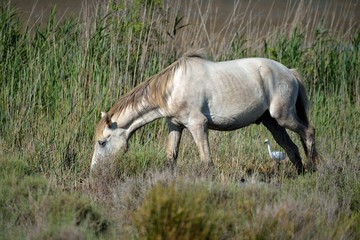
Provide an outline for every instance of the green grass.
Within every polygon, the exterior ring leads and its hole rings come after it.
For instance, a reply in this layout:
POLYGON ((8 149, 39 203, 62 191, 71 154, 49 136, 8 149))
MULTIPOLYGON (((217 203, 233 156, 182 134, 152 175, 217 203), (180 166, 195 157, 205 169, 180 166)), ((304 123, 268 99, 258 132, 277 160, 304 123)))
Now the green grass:
MULTIPOLYGON (((95 14, 64 18, 60 23, 54 9, 48 22, 41 25, 27 26, 18 20, 18 13, 3 3, 0 7, 0 239, 60 239, 64 238, 109 239, 191 239, 195 236, 199 239, 288 239, 292 238, 339 239, 360 239, 360 144, 358 140, 360 133, 360 31, 357 25, 352 33, 342 28, 326 28, 320 20, 306 13, 301 17, 317 24, 303 26, 298 21, 288 22, 289 26, 270 27, 266 33, 256 31, 256 19, 246 19, 241 14, 235 15, 222 25, 211 21, 208 26, 201 21, 213 13, 211 6, 204 4, 204 15, 191 15, 190 11, 180 12, 178 3, 170 7, 161 1, 143 1, 123 2, 111 1, 90 9, 95 14), (264 127, 255 125, 233 132, 210 132, 210 142, 216 170, 213 174, 206 174, 199 163, 198 152, 188 132, 184 131, 176 176, 164 168, 167 129, 164 121, 157 121, 139 130, 131 139, 129 152, 118 158, 105 175, 95 178, 89 178, 90 159, 92 154, 94 127, 100 117, 100 112, 108 110, 119 97, 147 78, 165 67, 190 48, 199 48, 208 46, 209 59, 221 60, 255 56, 272 58, 300 71, 304 77, 311 101, 311 120, 317 131, 317 146, 322 160, 316 173, 298 177, 290 161, 282 162, 279 168, 268 157, 263 140, 272 136, 264 127), (239 22, 242 27, 238 27, 232 22, 239 22)), ((301 146, 297 136, 291 134, 295 142, 301 146)), ((191 2, 190 8, 197 9, 196 2, 191 2)))
POLYGON ((48 179, 43 176, 34 173, 23 157, 6 156, 1 156, 0 163, 1 170, 0 177, 0 195, 1 229, 0 238, 5 239, 22 239, 28 237, 46 239, 63 238, 67 236, 80 236, 95 237, 106 232, 109 222, 97 208, 90 198, 80 193, 73 191, 63 191, 61 186, 54 184, 53 178, 48 179))

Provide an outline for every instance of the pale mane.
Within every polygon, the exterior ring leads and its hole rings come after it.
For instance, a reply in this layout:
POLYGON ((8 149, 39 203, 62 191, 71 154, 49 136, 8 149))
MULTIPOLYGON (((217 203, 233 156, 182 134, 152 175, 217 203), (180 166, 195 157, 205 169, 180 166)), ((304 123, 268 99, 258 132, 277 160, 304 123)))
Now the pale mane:
POLYGON ((175 71, 181 67, 185 68, 190 58, 198 58, 205 59, 206 57, 203 50, 197 50, 197 51, 185 53, 182 57, 155 75, 152 76, 137 86, 132 90, 120 98, 108 112, 107 116, 102 118, 99 122, 96 128, 96 132, 95 136, 99 136, 106 124, 106 117, 110 117, 110 118, 115 114, 119 114, 129 107, 136 109, 144 98, 149 103, 150 107, 157 106, 163 109, 167 109, 167 100, 169 95, 172 88, 173 79, 175 71))
POLYGON ((121 113, 125 108, 129 107, 136 108, 143 97, 147 100, 150 105, 157 106, 161 108, 166 108, 170 89, 172 88, 172 84, 175 71, 180 67, 186 67, 186 64, 191 57, 204 58, 203 51, 187 52, 179 59, 155 75, 152 76, 137 86, 127 94, 121 97, 109 111, 108 114, 111 116, 116 113, 121 113))

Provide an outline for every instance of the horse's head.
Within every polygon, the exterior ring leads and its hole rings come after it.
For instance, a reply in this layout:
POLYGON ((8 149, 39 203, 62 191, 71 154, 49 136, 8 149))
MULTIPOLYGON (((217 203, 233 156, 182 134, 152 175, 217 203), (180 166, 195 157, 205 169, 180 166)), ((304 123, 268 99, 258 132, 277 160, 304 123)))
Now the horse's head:
POLYGON ((128 140, 125 134, 125 130, 117 126, 117 123, 112 121, 110 116, 107 114, 102 112, 102 118, 97 125, 95 131, 95 142, 94 151, 91 164, 91 170, 94 170, 96 164, 106 161, 114 159, 115 155, 122 150, 126 151, 128 147, 128 140))

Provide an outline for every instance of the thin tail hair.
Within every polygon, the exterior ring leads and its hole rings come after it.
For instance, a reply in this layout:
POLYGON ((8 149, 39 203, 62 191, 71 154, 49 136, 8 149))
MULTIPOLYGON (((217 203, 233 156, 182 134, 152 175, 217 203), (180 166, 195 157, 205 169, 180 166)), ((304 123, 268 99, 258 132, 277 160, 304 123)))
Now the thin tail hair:
POLYGON ((296 108, 297 114, 299 118, 302 122, 308 126, 309 124, 308 114, 309 108, 309 100, 307 95, 306 90, 303 79, 302 78, 299 72, 295 69, 290 69, 294 76, 297 80, 299 83, 299 90, 298 97, 296 103, 296 108))

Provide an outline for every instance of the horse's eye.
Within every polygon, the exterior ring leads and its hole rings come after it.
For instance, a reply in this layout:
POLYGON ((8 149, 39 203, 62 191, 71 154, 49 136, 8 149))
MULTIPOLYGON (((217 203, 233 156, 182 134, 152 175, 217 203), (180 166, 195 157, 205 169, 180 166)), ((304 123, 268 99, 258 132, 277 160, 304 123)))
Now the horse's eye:
POLYGON ((101 147, 104 147, 106 145, 106 141, 105 140, 101 141, 103 140, 99 140, 98 143, 101 147))

